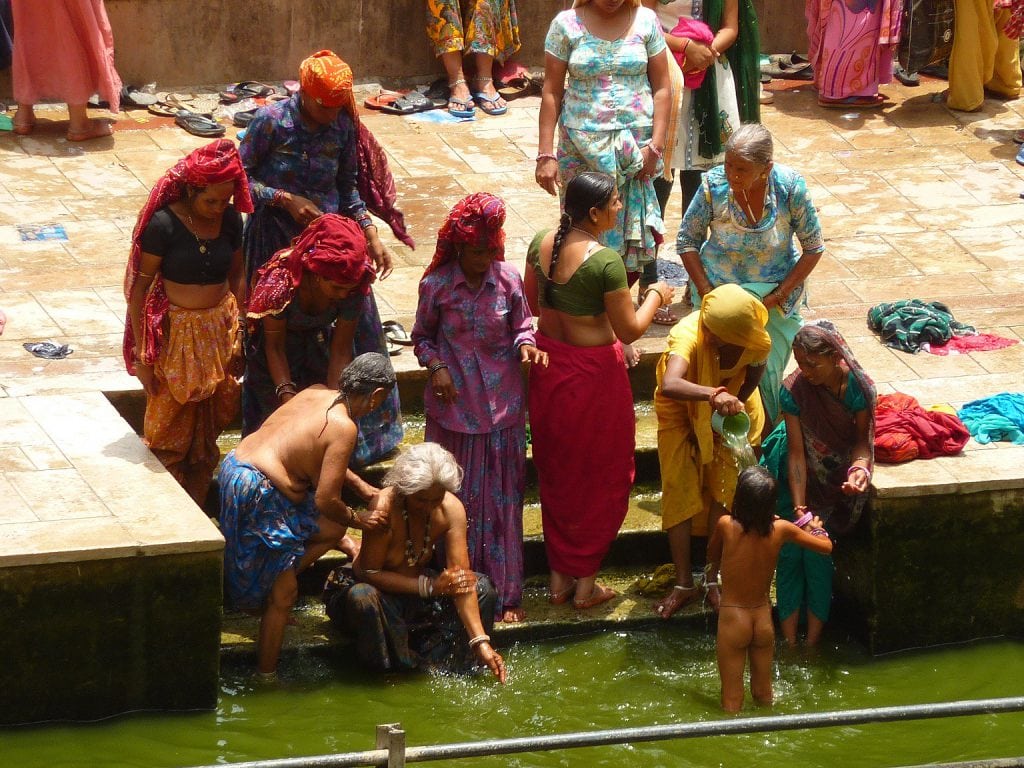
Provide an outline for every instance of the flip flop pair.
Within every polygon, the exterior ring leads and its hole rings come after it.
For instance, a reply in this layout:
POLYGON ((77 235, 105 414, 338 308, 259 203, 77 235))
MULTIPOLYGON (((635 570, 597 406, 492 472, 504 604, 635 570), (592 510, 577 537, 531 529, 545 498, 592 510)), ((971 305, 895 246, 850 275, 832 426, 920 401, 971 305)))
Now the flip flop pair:
POLYGON ((219 97, 222 104, 233 104, 246 98, 266 98, 281 92, 278 89, 270 85, 256 81, 242 81, 230 87, 224 91, 220 92, 219 97))
POLYGON ((424 94, 417 91, 411 91, 406 93, 381 91, 381 93, 364 101, 364 106, 378 110, 385 114, 406 115, 427 111, 436 108, 437 104, 424 94))
POLYGON ((399 346, 413 346, 413 340, 404 327, 396 321, 393 320, 383 321, 382 326, 386 338, 389 342, 399 346))

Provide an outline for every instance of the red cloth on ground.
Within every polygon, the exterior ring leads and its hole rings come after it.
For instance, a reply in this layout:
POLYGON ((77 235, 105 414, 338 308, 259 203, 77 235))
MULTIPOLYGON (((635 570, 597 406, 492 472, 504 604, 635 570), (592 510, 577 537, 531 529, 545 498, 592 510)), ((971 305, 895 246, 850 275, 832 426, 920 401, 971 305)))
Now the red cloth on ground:
POLYGON ((550 569, 576 578, 596 574, 627 513, 634 472, 635 424, 632 393, 620 343, 595 347, 577 347, 537 334, 537 347, 550 355, 549 367, 530 366, 529 409, 534 461, 536 466, 542 510, 544 541, 550 569))
POLYGON ((1017 344, 1018 340, 985 333, 980 333, 975 335, 959 336, 953 336, 945 345, 924 345, 925 350, 932 354, 943 356, 954 354, 963 354, 975 351, 988 351, 1002 349, 1017 344))
POLYGON ((908 461, 918 458, 925 459, 943 455, 953 455, 959 453, 970 438, 970 433, 957 416, 941 412, 925 410, 913 396, 900 393, 879 395, 876 409, 875 432, 875 457, 877 462, 896 463, 908 461))

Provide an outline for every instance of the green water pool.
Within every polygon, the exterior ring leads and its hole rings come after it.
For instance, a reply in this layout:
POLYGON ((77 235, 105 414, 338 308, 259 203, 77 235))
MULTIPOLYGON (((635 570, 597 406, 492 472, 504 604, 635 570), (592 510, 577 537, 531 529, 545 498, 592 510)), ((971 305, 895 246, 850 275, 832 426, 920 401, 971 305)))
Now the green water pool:
MULTIPOLYGON (((511 669, 509 683, 501 688, 485 677, 368 675, 349 659, 293 658, 282 664, 281 681, 275 686, 254 685, 245 667, 224 668, 218 707, 214 712, 129 716, 90 725, 52 725, 0 730, 0 759, 5 766, 165 768, 373 749, 374 728, 379 723, 402 722, 409 746, 720 719, 713 638, 709 634, 668 627, 650 631, 614 632, 503 649, 511 669)), ((1024 755, 1024 712, 913 722, 648 743, 451 761, 426 765, 532 768, 579 766, 589 768, 645 766, 893 766, 1024 755)), ((798 713, 1023 695, 1024 691, 1024 643, 997 641, 871 659, 858 644, 827 647, 814 660, 778 653, 776 668, 776 705, 771 711, 748 704, 741 715, 798 713)))

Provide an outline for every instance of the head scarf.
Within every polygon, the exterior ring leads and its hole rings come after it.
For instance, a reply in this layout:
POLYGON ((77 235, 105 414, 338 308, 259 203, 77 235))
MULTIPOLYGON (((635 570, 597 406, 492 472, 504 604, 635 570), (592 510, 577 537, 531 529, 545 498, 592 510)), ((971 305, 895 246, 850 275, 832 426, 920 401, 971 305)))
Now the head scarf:
POLYGON ((362 295, 366 295, 375 277, 372 263, 367 253, 365 238, 359 225, 351 219, 335 214, 324 214, 311 222, 289 247, 277 252, 257 273, 248 306, 247 318, 252 321, 281 312, 291 300, 305 270, 337 283, 354 284, 362 295))
MULTIPOLYGON (((766 330, 768 312, 760 300, 736 284, 724 284, 706 294, 701 303, 697 333, 696 359, 689 362, 695 367, 693 380, 702 386, 719 387, 720 371, 718 351, 707 336, 708 330, 725 343, 742 347, 744 351, 740 359, 748 364, 760 364, 767 360, 771 349, 771 340, 766 330)), ((711 405, 705 400, 691 402, 693 428, 697 438, 702 464, 708 464, 713 458, 713 439, 711 427, 711 405)))
MULTIPOLYGON (((130 301, 131 294, 138 277, 141 260, 141 236, 157 210, 184 197, 186 186, 201 188, 230 181, 234 182, 233 203, 236 211, 250 214, 254 209, 250 193, 248 179, 235 144, 228 139, 220 139, 193 151, 165 173, 154 186, 145 205, 140 213, 132 235, 131 248, 124 281, 124 293, 126 301, 130 301)), ((153 364, 159 355, 163 339, 163 320, 169 306, 165 294, 161 277, 157 274, 148 293, 143 310, 143 363, 153 364)), ((135 375, 134 354, 136 343, 130 318, 126 318, 123 346, 123 355, 128 373, 135 375)))
POLYGON ((355 119, 356 114, 353 92, 353 74, 350 67, 331 50, 321 50, 312 54, 300 64, 300 89, 323 107, 332 108, 342 107, 355 119))
POLYGON ((506 206, 501 198, 487 192, 478 192, 463 198, 453 208, 439 231, 435 253, 432 260, 424 272, 424 277, 442 265, 458 258, 461 248, 465 246, 485 247, 494 251, 496 260, 503 261, 505 237, 503 227, 506 216, 506 206))

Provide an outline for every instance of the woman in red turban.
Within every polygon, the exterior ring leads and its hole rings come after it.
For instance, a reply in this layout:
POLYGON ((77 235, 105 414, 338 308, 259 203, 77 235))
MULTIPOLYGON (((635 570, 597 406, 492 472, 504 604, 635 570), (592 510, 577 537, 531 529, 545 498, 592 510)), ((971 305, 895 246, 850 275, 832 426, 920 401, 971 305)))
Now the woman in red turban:
POLYGON ((237 307, 244 306, 245 286, 241 246, 242 224, 240 213, 253 211, 247 179, 234 143, 221 139, 192 152, 167 172, 154 187, 134 229, 124 288, 128 306, 123 347, 126 369, 139 379, 148 395, 143 436, 152 451, 199 505, 203 502, 220 454, 216 439, 237 413, 240 389, 235 377, 242 370, 237 307))
MULTIPOLYGON (((375 274, 361 227, 353 219, 336 214, 324 214, 313 220, 291 244, 274 255, 256 274, 247 311, 249 332, 246 348, 246 373, 243 386, 243 434, 254 432, 277 407, 291 399, 298 391, 317 383, 336 389, 343 369, 354 357, 354 334, 375 274)), ((368 498, 373 489, 354 480, 356 490, 368 498)), ((360 432, 358 444, 366 439, 360 432)))

